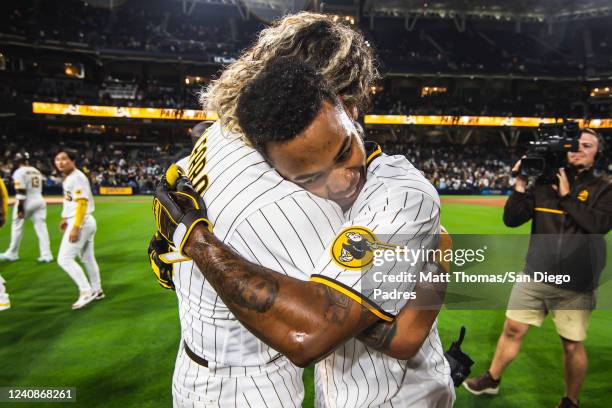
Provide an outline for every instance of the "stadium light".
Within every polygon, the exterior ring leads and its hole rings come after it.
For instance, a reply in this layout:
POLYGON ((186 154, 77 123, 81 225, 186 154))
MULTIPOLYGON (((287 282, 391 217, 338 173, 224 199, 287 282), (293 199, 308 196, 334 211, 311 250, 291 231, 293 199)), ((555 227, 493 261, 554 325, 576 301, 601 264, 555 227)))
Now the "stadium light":
POLYGON ((85 77, 84 69, 82 64, 78 63, 72 63, 66 62, 68 63, 64 63, 64 72, 66 76, 71 77, 82 79, 85 77))

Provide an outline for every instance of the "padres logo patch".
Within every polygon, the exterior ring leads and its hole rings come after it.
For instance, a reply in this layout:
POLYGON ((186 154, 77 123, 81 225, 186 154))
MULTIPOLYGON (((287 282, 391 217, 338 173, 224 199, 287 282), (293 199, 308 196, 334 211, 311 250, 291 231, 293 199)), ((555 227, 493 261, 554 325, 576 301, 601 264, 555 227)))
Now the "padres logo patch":
POLYGON ((331 256, 333 260, 338 266, 351 270, 360 270, 372 264, 373 260, 373 251, 380 248, 395 248, 395 245, 378 242, 373 232, 367 228, 358 226, 354 226, 345 229, 340 232, 335 239, 331 248, 331 256))
POLYGON ((587 190, 581 190, 577 196, 577 199, 582 202, 584 202, 588 199, 589 193, 587 190))
POLYGON ((376 241, 373 233, 368 229, 364 227, 349 227, 340 232, 334 241, 331 250, 331 256, 335 263, 341 267, 353 270, 359 270, 371 264, 373 257, 373 251, 376 241))

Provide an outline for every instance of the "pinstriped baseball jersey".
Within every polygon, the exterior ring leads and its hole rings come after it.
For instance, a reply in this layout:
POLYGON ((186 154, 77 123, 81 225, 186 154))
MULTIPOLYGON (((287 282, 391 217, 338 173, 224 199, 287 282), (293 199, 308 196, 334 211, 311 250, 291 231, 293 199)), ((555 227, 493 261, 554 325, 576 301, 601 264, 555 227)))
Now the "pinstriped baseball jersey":
MULTIPOLYGON (((236 135, 223 133, 219 125, 214 123, 197 143, 187 165, 188 174, 195 188, 203 195, 216 236, 248 260, 299 279, 306 280, 325 247, 342 225, 344 217, 340 208, 334 203, 312 195, 279 176, 255 150, 245 145, 236 135)), ((182 338, 189 348, 209 362, 208 370, 194 363, 181 351, 177 360, 173 382, 175 405, 190 406, 190 401, 208 402, 214 405, 231 406, 250 395, 261 395, 265 398, 248 399, 251 406, 272 407, 300 406, 303 397, 302 370, 296 367, 287 359, 258 339, 237 321, 191 261, 174 264, 174 281, 178 298, 182 338), (245 384, 251 384, 247 391, 241 387, 245 384), (227 381, 217 380, 226 377, 227 381)))
MULTIPOLYGON (((440 201, 436 190, 403 156, 390 156, 382 155, 368 166, 366 183, 356 201, 346 215, 347 219, 342 230, 328 246, 310 279, 330 286, 361 302, 367 308, 384 320, 397 314, 407 300, 404 296, 390 296, 410 292, 416 283, 385 281, 382 277, 409 273, 418 274, 425 258, 403 258, 377 266, 372 259, 374 249, 394 249, 399 246, 415 253, 423 249, 435 249, 439 230, 440 201), (365 246, 366 250, 358 251, 365 246)), ((355 339, 349 340, 328 357, 316 365, 317 405, 326 407, 435 406, 451 406, 454 398, 449 368, 444 357, 436 327, 434 327, 417 356, 408 361, 400 361, 373 350, 355 339)))
MULTIPOLYGON (((355 292, 372 303, 372 309, 389 317, 402 305, 378 303, 368 294, 361 294, 357 285, 332 274, 334 270, 320 266, 329 246, 346 222, 346 216, 335 203, 318 198, 279 176, 256 151, 246 145, 235 135, 223 133, 219 125, 215 123, 198 142, 189 160, 188 173, 196 189, 203 195, 216 236, 248 260, 305 281, 316 270, 319 278, 347 286, 352 285, 355 292)), ((265 398, 251 406, 299 406, 303 395, 300 369, 295 368, 287 359, 260 341, 239 323, 223 303, 192 262, 184 262, 175 265, 174 279, 179 303, 182 337, 189 348, 209 361, 209 368, 205 369, 190 361, 181 351, 177 360, 173 384, 176 405, 189 406, 189 401, 197 401, 224 406, 235 404, 242 392, 240 377, 250 376, 253 388, 265 398), (211 377, 228 377, 227 382, 213 386, 211 377)), ((363 226, 388 231, 374 224, 378 220, 371 206, 380 204, 380 191, 365 188, 357 201, 365 207, 355 211, 354 220, 375 219, 363 226)), ((416 235, 435 229, 438 213, 437 207, 431 204, 434 199, 420 192, 418 197, 423 197, 423 215, 418 220, 423 223, 422 232, 411 230, 416 235), (425 209, 429 210, 430 222, 425 221, 425 209)), ((396 222, 400 219, 399 203, 400 197, 387 191, 398 214, 396 222)), ((417 206, 416 198, 410 198, 410 205, 417 206)), ((356 354, 358 361, 362 360, 361 354, 356 354)), ((416 197, 418 188, 412 192, 416 197)))
POLYGON ((177 167, 178 166, 187 174, 189 167, 189 156, 187 156, 183 158, 176 162, 177 167))

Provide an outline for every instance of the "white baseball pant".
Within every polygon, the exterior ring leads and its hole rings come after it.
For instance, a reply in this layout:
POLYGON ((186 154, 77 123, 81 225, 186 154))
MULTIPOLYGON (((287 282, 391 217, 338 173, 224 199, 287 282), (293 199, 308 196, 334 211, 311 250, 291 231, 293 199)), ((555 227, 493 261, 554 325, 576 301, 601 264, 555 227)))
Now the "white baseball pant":
POLYGON ((173 408, 246 407, 255 408, 300 408, 304 395, 304 388, 301 378, 302 370, 292 364, 286 359, 278 359, 278 364, 271 364, 266 367, 228 367, 216 369, 202 366, 192 360, 185 352, 182 340, 175 366, 172 385, 173 403, 173 408))
POLYGON ((7 308, 10 306, 9 296, 6 290, 4 285, 5 281, 1 275, 0 276, 0 309, 7 308))
POLYGON ((31 219, 39 242, 39 252, 41 258, 51 258, 50 241, 46 223, 46 203, 42 200, 26 200, 25 207, 25 214, 24 218, 19 218, 17 205, 14 204, 11 228, 11 238, 9 247, 5 254, 11 257, 18 257, 20 245, 23 235, 24 226, 27 219, 31 219))
POLYGON ((87 215, 81 227, 81 233, 78 241, 73 243, 69 241, 69 236, 74 224, 74 218, 69 219, 67 227, 64 233, 57 258, 57 262, 62 269, 64 269, 77 285, 81 292, 93 290, 96 291, 101 291, 101 283, 99 267, 94 256, 94 238, 97 228, 96 221, 92 215, 87 215), (89 281, 80 265, 74 260, 77 256, 81 259, 89 276, 89 281))

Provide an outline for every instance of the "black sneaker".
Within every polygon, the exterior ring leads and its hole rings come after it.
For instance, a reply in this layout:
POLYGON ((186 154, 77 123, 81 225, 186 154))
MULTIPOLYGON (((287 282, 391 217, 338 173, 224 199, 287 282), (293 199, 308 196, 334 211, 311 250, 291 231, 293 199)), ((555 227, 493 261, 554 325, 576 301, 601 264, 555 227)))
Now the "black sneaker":
POLYGON ((485 373, 480 376, 466 380, 463 384, 466 390, 475 395, 489 394, 490 395, 496 395, 498 394, 501 378, 495 381, 487 370, 485 373))
POLYGON ((579 408, 579 405, 573 402, 570 398, 566 397, 563 397, 560 402, 557 406, 557 408, 579 408))

